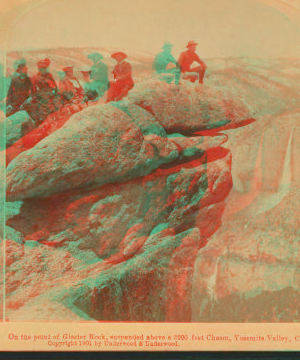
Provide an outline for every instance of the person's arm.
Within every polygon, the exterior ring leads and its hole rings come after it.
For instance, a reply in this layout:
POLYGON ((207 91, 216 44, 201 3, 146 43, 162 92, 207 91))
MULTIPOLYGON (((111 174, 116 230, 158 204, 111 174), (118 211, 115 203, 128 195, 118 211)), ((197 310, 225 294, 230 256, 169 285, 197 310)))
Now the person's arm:
POLYGON ((202 67, 206 68, 206 65, 200 58, 197 54, 195 54, 196 56, 195 61, 201 65, 202 67))
POLYGON ((179 58, 177 62, 177 67, 181 72, 182 70, 182 64, 184 60, 184 53, 181 53, 179 58))
POLYGON ((30 97, 32 97, 33 91, 33 83, 29 77, 29 83, 30 83, 29 87, 29 91, 30 97))
POLYGON ((34 76, 31 81, 32 81, 32 92, 34 96, 36 94, 38 90, 37 78, 38 77, 34 76))
POLYGON ((28 97, 23 103, 20 107, 21 110, 25 109, 29 106, 30 106, 32 100, 33 92, 33 86, 32 82, 29 77, 28 80, 28 97))
POLYGON ((177 61, 176 60, 171 53, 169 56, 168 62, 170 63, 174 63, 173 64, 177 65, 177 61))
POLYGON ((50 82, 48 82, 49 86, 55 90, 56 91, 58 91, 58 87, 56 82, 52 75, 53 74, 49 74, 49 76, 50 82))

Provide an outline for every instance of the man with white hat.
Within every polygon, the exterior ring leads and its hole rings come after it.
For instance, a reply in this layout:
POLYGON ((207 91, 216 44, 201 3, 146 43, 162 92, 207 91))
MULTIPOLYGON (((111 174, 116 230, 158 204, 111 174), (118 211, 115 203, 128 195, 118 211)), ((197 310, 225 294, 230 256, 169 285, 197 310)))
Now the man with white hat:
POLYGON ((64 106, 67 106, 72 113, 79 111, 82 107, 80 105, 83 101, 84 91, 81 85, 73 73, 73 66, 68 66, 62 69, 65 74, 64 80, 60 80, 58 84, 59 90, 64 102, 64 106))
MULTIPOLYGON (((197 43, 193 41, 189 41, 188 45, 187 46, 187 50, 181 53, 178 62, 180 69, 181 73, 198 73, 199 79, 199 83, 203 84, 203 80, 205 73, 206 69, 206 65, 205 64, 199 57, 196 53, 196 49, 197 43), (194 61, 201 65, 193 68, 190 68, 194 61)), ((191 74, 192 75, 188 76, 192 82, 196 82, 196 78, 191 74)))
MULTIPOLYGON (((153 70, 155 70, 158 74, 162 74, 166 73, 175 74, 175 83, 177 83, 178 85, 179 80, 180 72, 177 66, 177 62, 171 53, 173 45, 168 42, 167 42, 162 46, 163 51, 157 54, 152 65, 153 70), (171 68, 167 68, 169 64, 173 64, 176 66, 171 68)), ((171 82, 174 80, 172 79, 170 80, 166 78, 166 82, 171 82)))

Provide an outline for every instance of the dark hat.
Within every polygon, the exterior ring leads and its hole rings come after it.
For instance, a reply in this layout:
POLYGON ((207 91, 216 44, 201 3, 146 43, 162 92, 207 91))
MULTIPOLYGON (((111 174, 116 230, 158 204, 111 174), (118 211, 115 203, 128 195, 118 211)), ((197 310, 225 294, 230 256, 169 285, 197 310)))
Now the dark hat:
POLYGON ((116 59, 122 59, 122 60, 128 57, 127 56, 125 53, 121 52, 115 52, 117 53, 113 53, 111 56, 111 58, 118 60, 116 59))
POLYGON ((22 63, 23 64, 19 64, 17 70, 16 68, 16 72, 18 72, 19 73, 22 69, 26 67, 26 64, 22 63))
POLYGON ((37 66, 40 70, 40 68, 45 68, 49 67, 50 63, 50 61, 47 57, 46 59, 38 61, 37 66))
POLYGON ((173 44, 169 43, 170 42, 165 42, 162 48, 163 49, 173 47, 173 44))
POLYGON ((73 66, 68 66, 64 68, 61 70, 65 72, 72 70, 73 70, 73 66))
POLYGON ((13 65, 15 69, 16 70, 20 69, 24 66, 26 65, 26 61, 23 57, 22 59, 17 59, 19 60, 14 61, 13 65))
POLYGON ((22 68, 26 67, 26 62, 20 62, 17 67, 16 71, 19 72, 22 68))
POLYGON ((193 41, 189 41, 187 46, 185 47, 188 47, 193 45, 197 45, 199 44, 193 41))
POLYGON ((98 53, 91 53, 87 55, 87 58, 91 60, 98 60, 98 61, 102 59, 103 59, 103 55, 102 55, 98 53))

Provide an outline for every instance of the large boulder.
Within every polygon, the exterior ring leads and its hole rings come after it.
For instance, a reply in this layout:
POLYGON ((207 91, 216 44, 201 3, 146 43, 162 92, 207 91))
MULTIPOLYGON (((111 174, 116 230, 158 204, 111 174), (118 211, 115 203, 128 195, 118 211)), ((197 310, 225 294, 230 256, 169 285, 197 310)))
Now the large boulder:
MULTIPOLYGON (((157 169, 149 175, 118 184, 109 184, 82 193, 78 191, 44 198, 27 199, 10 210, 11 216, 7 223, 18 232, 22 232, 22 243, 8 242, 8 261, 11 265, 7 271, 7 315, 9 319, 24 318, 24 309, 28 309, 27 318, 35 317, 46 298, 57 311, 50 319, 61 316, 59 309, 66 307, 70 319, 70 311, 74 313, 74 320, 80 314, 82 319, 144 321, 190 321, 193 272, 194 264, 198 250, 221 224, 224 202, 232 186, 230 171, 231 167, 231 153, 221 149, 213 138, 213 148, 187 160, 157 169), (26 298, 34 305, 30 311, 26 298), (39 283, 43 273, 43 284, 39 283)), ((189 141, 182 137, 175 137, 183 151, 187 149, 189 141)), ((208 148, 208 141, 202 139, 203 146, 208 148)))
POLYGON ((181 135, 168 138, 164 129, 149 112, 135 105, 126 102, 120 104, 91 107, 73 116, 63 127, 40 142, 33 148, 21 154, 10 163, 7 169, 7 200, 11 201, 40 196, 43 197, 73 189, 100 186, 107 183, 125 181, 129 179, 146 175, 163 164, 170 163, 174 160, 203 154, 209 148, 216 147, 227 140, 227 136, 205 137, 201 136, 188 139, 175 140, 181 135))
MULTIPOLYGON (((32 149, 21 154, 8 165, 7 172, 7 199, 12 200, 38 196, 47 196, 54 193, 61 192, 75 188, 93 186, 99 186, 109 182, 124 181, 132 177, 145 175, 162 164, 173 160, 179 155, 176 146, 168 140, 164 131, 159 124, 149 131, 141 125, 141 129, 127 113, 111 105, 100 106, 88 108, 72 117, 63 127, 40 142, 32 149), (157 126, 161 128, 159 135, 155 134, 157 126)), ((148 121, 148 127, 151 129, 152 115, 141 109, 137 108, 140 118, 146 117, 148 121)))
POLYGON ((128 97, 129 101, 134 103, 151 112, 168 133, 177 132, 184 134, 190 134, 194 132, 221 127, 224 128, 235 128, 243 121, 253 118, 253 115, 246 104, 237 96, 226 89, 221 90, 207 85, 193 84, 185 81, 180 85, 168 84, 167 83, 155 79, 138 83, 130 93, 128 97))

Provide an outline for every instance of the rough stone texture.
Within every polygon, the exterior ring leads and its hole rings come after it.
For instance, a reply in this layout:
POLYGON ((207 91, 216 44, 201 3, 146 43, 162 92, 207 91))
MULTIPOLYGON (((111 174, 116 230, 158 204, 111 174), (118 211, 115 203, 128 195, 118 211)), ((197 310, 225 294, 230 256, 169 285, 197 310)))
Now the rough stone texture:
POLYGON ((299 306, 300 302, 300 275, 299 271, 300 259, 300 220, 292 215, 298 211, 299 205, 299 189, 294 189, 281 203, 268 212, 252 218, 250 223, 243 218, 229 222, 215 233, 210 239, 208 244, 199 252, 196 262, 193 283, 193 309, 192 320, 207 322, 221 321, 246 322, 298 322, 300 318, 299 306))
POLYGON ((42 124, 35 128, 35 125, 32 130, 28 127, 26 134, 9 147, 6 150, 6 164, 8 165, 12 160, 23 152, 32 148, 39 142, 46 137, 53 133, 57 130, 63 126, 70 117, 69 113, 63 110, 52 114, 45 119, 42 124))
POLYGON ((26 198, 38 196, 46 196, 71 189, 92 186, 99 186, 110 182, 125 181, 132 178, 147 175, 162 164, 169 163, 178 158, 200 155, 209 147, 214 147, 227 140, 226 136, 221 136, 206 140, 202 137, 189 139, 175 140, 168 138, 163 128, 150 113, 135 105, 126 105, 122 103, 118 107, 110 105, 91 107, 73 116, 63 127, 40 142, 32 149, 21 154, 7 167, 7 180, 6 189, 8 201, 19 200, 26 198), (43 161, 47 157, 47 162, 43 161))
POLYGON ((220 224, 224 205, 222 205, 232 186, 230 171, 231 157, 228 151, 218 149, 218 153, 214 150, 206 152, 194 160, 163 169, 158 169, 150 175, 119 184, 110 184, 82 193, 78 192, 41 199, 28 199, 23 202, 18 214, 11 212, 12 216, 7 221, 8 225, 26 234, 23 240, 26 245, 10 242, 7 260, 10 264, 7 274, 7 299, 8 315, 16 310, 26 306, 27 300, 20 300, 20 294, 26 287, 26 298, 37 303, 36 297, 46 298, 66 306, 77 314, 83 312, 87 318, 117 320, 161 321, 175 319, 179 321, 189 321, 191 317, 191 288, 194 263, 198 249, 215 230, 210 224, 220 224), (42 285, 37 274, 45 272, 42 285), (177 277, 170 276, 173 272, 177 272, 177 277), (176 308, 181 309, 175 317, 176 308), (20 273, 17 280, 14 274, 20 273), (57 284, 58 278, 62 286, 57 284), (59 256, 55 258, 57 251, 59 256))
POLYGON ((31 135, 27 139, 31 149, 17 156, 8 167, 7 239, 6 302, 8 320, 91 321, 95 320, 201 322, 270 322, 299 321, 299 146, 297 141, 299 129, 299 78, 296 71, 300 62, 290 60, 288 69, 282 59, 263 60, 230 59, 208 61, 209 70, 203 86, 183 81, 180 87, 154 81, 137 81, 127 100, 109 105, 96 105, 72 117, 53 132, 40 133, 38 140, 31 146, 31 135), (256 122, 247 121, 254 115, 256 122))
POLYGON ((23 136, 21 132, 22 126, 27 126, 27 131, 33 130, 35 126, 34 122, 31 118, 26 111, 20 111, 16 113, 5 119, 6 142, 6 146, 9 147, 23 136))
POLYGON ((179 132, 185 134, 190 134, 197 131, 217 128, 222 127, 235 128, 241 121, 253 118, 253 115, 246 104, 232 93, 225 89, 220 90, 206 85, 194 84, 185 81, 179 86, 172 84, 167 84, 158 80, 151 80, 146 82, 142 82, 136 85, 134 89, 129 93, 128 100, 151 112, 168 133, 179 132))
MULTIPOLYGON (((164 137, 151 133, 144 134, 126 113, 111 105, 90 107, 72 117, 63 127, 40 142, 33 149, 19 155, 7 168, 7 199, 22 199, 27 197, 44 196, 74 188, 100 185, 114 181, 124 181, 130 177, 146 175, 161 164, 174 160, 178 155, 177 148, 167 138, 161 127, 161 131, 164 137), (43 161, 47 157, 47 162, 43 161)), ((152 117, 148 113, 144 111, 145 116, 152 117)))

